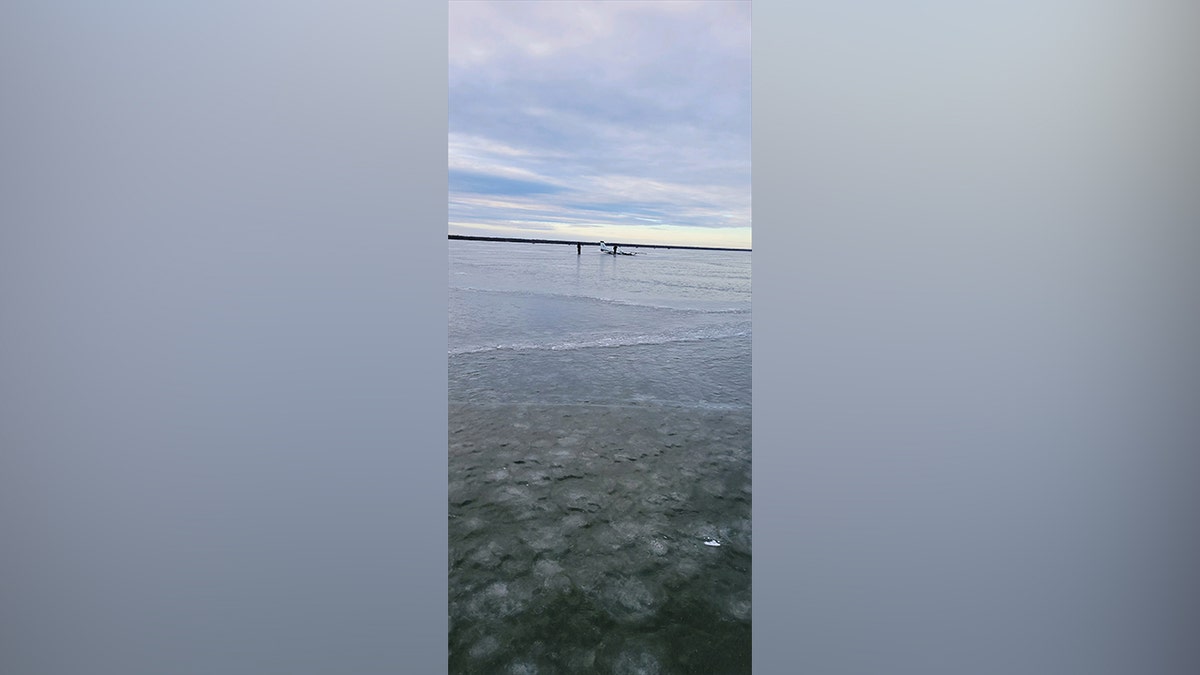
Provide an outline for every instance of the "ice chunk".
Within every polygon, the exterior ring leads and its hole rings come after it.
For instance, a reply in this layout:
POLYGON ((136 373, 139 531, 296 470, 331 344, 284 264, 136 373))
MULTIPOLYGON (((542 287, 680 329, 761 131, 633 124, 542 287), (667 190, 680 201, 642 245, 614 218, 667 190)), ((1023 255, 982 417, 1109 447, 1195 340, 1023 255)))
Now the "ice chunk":
POLYGON ((613 665, 613 675, 658 675, 660 671, 659 663, 652 655, 643 653, 634 653, 624 652, 616 659, 613 665))
POLYGON ((512 663, 508 672, 512 675, 537 675, 538 669, 535 664, 527 661, 518 661, 512 663))
POLYGON ((610 615, 619 622, 640 622, 652 616, 657 612, 662 601, 659 590, 637 579, 625 578, 610 581, 603 590, 601 596, 601 601, 610 615))
POLYGON ((469 651, 470 656, 477 659, 481 659, 491 655, 500 647, 499 641, 495 636, 487 635, 473 645, 469 651))

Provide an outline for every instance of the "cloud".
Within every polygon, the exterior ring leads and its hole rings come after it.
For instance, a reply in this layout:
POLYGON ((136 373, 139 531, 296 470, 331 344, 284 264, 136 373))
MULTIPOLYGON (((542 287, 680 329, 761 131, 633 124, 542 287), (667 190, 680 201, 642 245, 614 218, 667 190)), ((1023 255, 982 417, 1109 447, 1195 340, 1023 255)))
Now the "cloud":
POLYGON ((499 175, 458 170, 450 170, 449 175, 449 187, 452 192, 470 192, 509 195, 549 194, 560 192, 562 188, 547 182, 517 179, 499 175))
POLYGON ((515 212, 537 212, 563 226, 629 223, 653 228, 655 222, 672 222, 692 228, 730 228, 730 236, 750 242, 750 8, 748 2, 450 2, 450 128, 449 149, 451 221, 468 213, 479 222, 519 221, 529 228, 544 221, 505 217, 515 212))

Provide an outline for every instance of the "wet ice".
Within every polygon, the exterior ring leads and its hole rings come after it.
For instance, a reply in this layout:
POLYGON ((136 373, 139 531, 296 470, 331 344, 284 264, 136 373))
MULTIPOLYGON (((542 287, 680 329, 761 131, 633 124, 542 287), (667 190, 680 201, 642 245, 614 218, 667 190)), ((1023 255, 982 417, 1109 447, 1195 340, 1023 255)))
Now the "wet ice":
POLYGON ((497 410, 452 405, 454 418, 463 422, 452 431, 450 508, 452 672, 592 672, 667 673, 684 669, 680 654, 708 650, 748 650, 750 617, 750 451, 728 444, 728 433, 712 429, 736 428, 749 439, 749 412, 678 412, 612 408, 514 406, 504 414, 538 432, 530 440, 511 433, 501 441, 485 438, 487 424, 471 424, 475 416, 495 422, 497 410), (603 430, 616 426, 640 427, 641 431, 612 438, 603 430), (627 647, 648 630, 658 641, 627 647), (719 539, 720 549, 703 545, 707 538, 719 539))

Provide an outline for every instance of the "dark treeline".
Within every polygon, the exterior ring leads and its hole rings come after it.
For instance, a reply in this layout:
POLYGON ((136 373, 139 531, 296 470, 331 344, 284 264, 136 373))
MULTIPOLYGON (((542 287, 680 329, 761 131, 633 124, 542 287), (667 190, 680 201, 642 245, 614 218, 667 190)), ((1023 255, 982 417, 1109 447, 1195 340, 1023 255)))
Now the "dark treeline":
MULTIPOLYGON (((449 234, 449 240, 466 240, 523 243, 577 245, 598 246, 600 241, 562 240, 536 239, 505 237, 496 237, 461 235, 449 234)), ((730 251, 751 251, 752 249, 689 246, 677 245, 659 245, 616 242, 605 242, 611 245, 630 248, 680 249, 697 250, 730 251)))

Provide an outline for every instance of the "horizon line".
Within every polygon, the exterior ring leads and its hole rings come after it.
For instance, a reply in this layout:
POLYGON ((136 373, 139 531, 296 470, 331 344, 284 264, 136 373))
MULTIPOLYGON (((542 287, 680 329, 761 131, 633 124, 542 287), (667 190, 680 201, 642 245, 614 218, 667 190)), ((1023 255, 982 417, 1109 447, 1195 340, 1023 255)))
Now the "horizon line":
MULTIPOLYGON (((599 245, 599 241, 536 239, 512 237, 492 237, 486 236, 449 234, 448 239, 453 240, 490 241, 520 243, 578 245, 599 245)), ((642 244, 618 242, 606 242, 613 245, 622 247, 641 248, 676 249, 700 250, 752 252, 752 248, 709 247, 680 245, 658 244, 642 244)))

